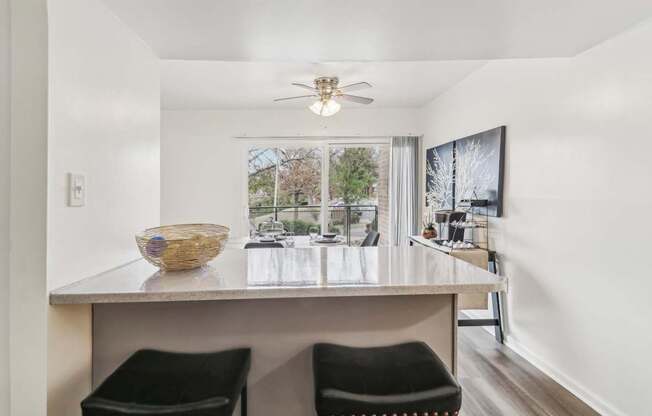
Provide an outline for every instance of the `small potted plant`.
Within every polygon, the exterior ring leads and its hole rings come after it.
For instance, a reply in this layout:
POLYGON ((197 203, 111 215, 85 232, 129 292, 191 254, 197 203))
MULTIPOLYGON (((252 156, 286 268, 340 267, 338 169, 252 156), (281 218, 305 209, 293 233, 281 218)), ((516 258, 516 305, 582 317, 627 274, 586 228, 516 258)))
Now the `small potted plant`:
POLYGON ((437 231, 435 227, 435 222, 434 222, 432 213, 427 213, 424 218, 422 236, 427 239, 433 239, 437 237, 437 231))

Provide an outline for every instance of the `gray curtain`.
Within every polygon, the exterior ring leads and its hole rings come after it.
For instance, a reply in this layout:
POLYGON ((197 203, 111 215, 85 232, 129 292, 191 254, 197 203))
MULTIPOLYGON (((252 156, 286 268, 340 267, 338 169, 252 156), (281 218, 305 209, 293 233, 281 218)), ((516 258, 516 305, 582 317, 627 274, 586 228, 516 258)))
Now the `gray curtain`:
POLYGON ((391 210, 392 244, 397 245, 407 244, 407 236, 418 234, 420 221, 419 214, 419 206, 420 202, 419 191, 419 149, 419 137, 394 137, 392 141, 391 193, 391 210))

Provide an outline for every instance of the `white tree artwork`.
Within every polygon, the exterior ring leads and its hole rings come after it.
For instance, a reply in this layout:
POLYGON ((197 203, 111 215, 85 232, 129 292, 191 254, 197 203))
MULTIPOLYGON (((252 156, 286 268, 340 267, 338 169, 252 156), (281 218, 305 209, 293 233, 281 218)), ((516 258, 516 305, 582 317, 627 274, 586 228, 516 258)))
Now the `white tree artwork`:
POLYGON ((488 216, 497 217, 502 216, 503 185, 506 126, 501 126, 426 149, 426 191, 425 195, 428 212, 455 210, 479 212, 472 207, 486 207, 483 212, 488 216))
POLYGON ((454 163, 445 163, 435 148, 432 160, 428 160, 426 168, 427 170, 428 185, 426 195, 427 203, 431 210, 437 210, 449 208, 449 205, 453 197, 454 169, 454 163))
POLYGON ((479 199, 486 199, 488 195, 489 191, 496 180, 496 175, 489 162, 495 155, 495 149, 482 145, 479 139, 474 139, 459 144, 454 158, 455 170, 455 197, 457 206, 462 200, 479 199))
POLYGON ((497 178, 488 161, 495 157, 495 149, 482 145, 478 138, 459 144, 454 154, 452 163, 446 163, 434 148, 432 160, 428 160, 426 168, 427 172, 428 184, 426 195, 426 199, 431 210, 449 209, 454 193, 455 197, 455 205, 458 206, 462 200, 485 198, 497 178))

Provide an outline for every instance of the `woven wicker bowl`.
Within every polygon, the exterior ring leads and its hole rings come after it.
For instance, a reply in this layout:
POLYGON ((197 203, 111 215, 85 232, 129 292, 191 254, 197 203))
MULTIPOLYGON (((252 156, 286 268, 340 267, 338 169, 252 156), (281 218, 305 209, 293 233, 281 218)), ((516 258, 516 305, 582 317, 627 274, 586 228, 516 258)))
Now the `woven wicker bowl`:
POLYGON ((145 230, 135 236, 137 244, 142 255, 147 261, 163 270, 185 270, 200 267, 213 259, 222 252, 229 235, 229 228, 224 226, 211 224, 181 224, 157 227, 145 230))

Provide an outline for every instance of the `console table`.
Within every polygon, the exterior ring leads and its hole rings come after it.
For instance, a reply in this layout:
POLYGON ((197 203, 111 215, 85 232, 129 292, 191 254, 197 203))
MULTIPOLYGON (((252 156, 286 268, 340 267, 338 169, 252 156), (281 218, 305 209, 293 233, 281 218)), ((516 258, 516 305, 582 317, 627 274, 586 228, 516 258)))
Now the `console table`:
MULTIPOLYGON (((430 248, 450 255, 470 263, 480 268, 487 269, 493 273, 497 273, 496 253, 492 251, 479 248, 475 249, 465 249, 457 250, 444 246, 438 244, 419 235, 408 236, 410 246, 418 245, 430 248)), ((493 318, 485 319, 458 319, 458 326, 493 326, 496 340, 500 343, 504 343, 501 301, 500 296, 500 292, 491 292, 492 308, 493 318)), ((468 295, 460 295, 459 304, 459 309, 487 309, 488 305, 486 296, 468 295)))

